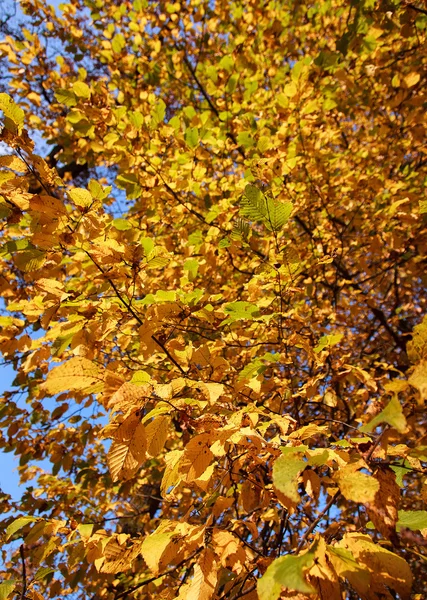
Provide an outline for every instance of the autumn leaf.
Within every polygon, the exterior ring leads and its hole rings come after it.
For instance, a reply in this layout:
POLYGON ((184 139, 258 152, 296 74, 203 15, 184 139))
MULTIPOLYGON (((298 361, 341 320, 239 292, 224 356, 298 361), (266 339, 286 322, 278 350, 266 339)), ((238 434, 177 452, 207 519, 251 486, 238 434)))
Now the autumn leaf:
POLYGON ((210 449, 210 445, 212 441, 211 435, 208 433, 204 433, 194 437, 187 444, 180 462, 179 470, 183 478, 188 482, 199 478, 210 464, 214 457, 214 456, 210 449))
POLYGON ((374 477, 360 471, 361 465, 354 464, 342 468, 336 473, 335 477, 338 483, 341 492, 347 500, 367 504, 375 502, 376 495, 380 490, 380 485, 378 480, 374 477))
POLYGON ((310 552, 299 556, 285 556, 275 559, 267 569, 265 573, 258 583, 257 590, 260 600, 275 600, 280 597, 281 592, 283 588, 287 588, 292 591, 307 593, 313 593, 315 590, 308 583, 304 575, 305 570, 313 564, 314 560, 314 554, 310 552))
POLYGON ((360 428, 360 431, 367 433, 374 431, 379 424, 386 423, 393 427, 395 427, 399 432, 404 433, 407 427, 406 419, 403 413, 398 397, 395 394, 386 407, 367 424, 360 428))
POLYGON ((0 93, 0 111, 2 111, 5 119, 5 125, 6 129, 20 133, 22 130, 24 122, 24 112, 21 107, 18 106, 8 94, 4 93, 0 93))
POLYGON ((25 3, 7 19, 0 45, 3 89, 0 95, 0 350, 4 372, 0 393, 0 448, 16 494, 0 494, 5 575, 0 594, 44 598, 198 598, 339 599, 352 595, 368 600, 427 596, 422 559, 427 528, 421 503, 427 496, 422 466, 427 458, 425 419, 427 339, 425 153, 425 87, 427 28, 419 2, 238 3, 197 1, 156 3, 134 0, 129 7, 113 1, 68 4, 55 11, 43 0, 25 3), (9 469, 7 457, 16 457, 18 470, 9 469))
POLYGON ((95 393, 102 390, 104 377, 103 372, 98 365, 87 359, 82 357, 74 357, 63 364, 53 368, 49 373, 47 378, 42 387, 48 394, 52 395, 69 390, 72 391, 83 391, 87 393, 95 393))
MULTIPOLYGON (((397 592, 401 598, 409 599, 412 585, 412 575, 409 566, 405 560, 382 547, 375 545, 368 536, 355 533, 349 533, 334 547, 338 548, 348 550, 352 553, 356 561, 367 568, 371 572, 370 589, 370 593, 379 595, 385 593, 386 587, 389 587, 397 592)), ((360 594, 367 588, 361 586, 358 578, 352 578, 351 583, 360 594)))
POLYGON ((120 479, 125 480, 131 478, 136 472, 141 465, 145 458, 147 449, 147 437, 144 425, 141 422, 141 418, 140 411, 136 411, 124 420, 122 424, 114 431, 113 435, 114 441, 108 453, 108 465, 113 482, 118 481, 120 479))
POLYGON ((273 469, 273 481, 274 485, 282 494, 292 502, 297 503, 301 500, 298 491, 299 476, 308 465, 308 463, 300 458, 289 456, 281 456, 275 461, 273 469))
POLYGON ((400 489, 396 481, 396 476, 391 469, 385 468, 376 470, 373 477, 379 482, 379 488, 375 495, 374 502, 367 504, 368 514, 377 530, 387 539, 391 539, 396 541, 396 526, 398 519, 398 509, 400 497, 400 489))

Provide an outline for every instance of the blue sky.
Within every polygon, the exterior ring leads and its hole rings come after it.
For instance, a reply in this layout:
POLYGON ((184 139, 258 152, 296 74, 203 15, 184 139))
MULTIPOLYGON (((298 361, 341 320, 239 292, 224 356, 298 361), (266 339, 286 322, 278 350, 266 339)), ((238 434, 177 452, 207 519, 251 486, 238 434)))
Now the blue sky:
MULTIPOLYGON (((17 471, 19 457, 15 457, 13 453, 5 453, 0 451, 0 488, 6 493, 10 494, 16 501, 21 497, 22 491, 19 487, 19 477, 17 471)), ((11 389, 13 380, 15 379, 16 374, 12 367, 2 364, 2 358, 0 354, 0 396, 6 391, 11 389)), ((11 20, 12 22, 22 22, 25 18, 20 9, 17 1, 15 0, 16 13, 11 20)), ((57 9, 62 0, 53 0, 49 3, 57 9)), ((4 154, 4 148, 0 148, 0 154, 4 154)), ((6 8, 10 7, 8 4, 6 8)))
MULTIPOLYGON (((6 453, 0 452, 0 488, 6 493, 10 494, 14 500, 18 500, 21 494, 21 490, 19 488, 19 478, 16 469, 18 465, 18 458, 13 455, 13 453, 6 453)), ((11 385, 16 375, 13 369, 9 366, 2 365, 0 368, 0 392, 2 393, 11 388, 11 385)))

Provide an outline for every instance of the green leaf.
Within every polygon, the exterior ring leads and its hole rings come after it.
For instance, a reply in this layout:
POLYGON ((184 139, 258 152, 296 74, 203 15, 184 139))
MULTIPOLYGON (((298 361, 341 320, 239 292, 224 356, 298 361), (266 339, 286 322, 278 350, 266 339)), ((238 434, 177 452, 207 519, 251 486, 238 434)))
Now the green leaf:
POLYGON ((146 268, 149 269, 157 268, 161 268, 167 265, 170 261, 168 253, 163 248, 159 247, 155 247, 151 253, 147 257, 147 261, 146 268))
POLYGON ((266 369, 266 365, 258 358, 257 358, 245 366, 239 374, 238 380, 241 381, 245 379, 250 379, 255 376, 261 374, 266 369))
POLYGON ((172 302, 176 301, 176 292, 172 290, 158 290, 155 295, 154 298, 155 302, 172 302))
POLYGON ((197 259, 192 258, 194 259, 189 259, 185 261, 184 266, 183 265, 184 270, 188 271, 190 281, 192 281, 196 278, 199 266, 199 261, 198 263, 197 259))
POLYGON ((0 110, 3 112, 5 121, 4 122, 6 129, 15 133, 16 132, 20 134, 23 128, 24 122, 24 112, 12 99, 8 94, 4 93, 0 93, 0 110))
POLYGON ((267 202, 267 218, 266 227, 271 230, 276 231, 280 230, 288 221, 293 208, 292 203, 288 202, 284 202, 284 203, 276 201, 268 197, 267 202))
POLYGON ((271 141, 269 136, 261 136, 257 144, 257 148, 259 152, 263 153, 269 149, 271 144, 271 141))
POLYGON ((241 208, 239 212, 242 216, 246 217, 253 221, 264 221, 266 214, 266 202, 264 194, 254 185, 248 184, 245 188, 244 195, 242 199, 241 208))
POLYGON ((402 408, 397 396, 395 395, 386 407, 368 423, 361 427, 360 431, 364 433, 369 433, 375 430, 375 429, 379 424, 386 423, 395 428, 398 432, 403 433, 406 431, 407 427, 406 419, 403 413, 402 408))
POLYGON ((143 385, 150 382, 151 378, 149 374, 144 371, 138 371, 134 373, 130 382, 131 383, 135 385, 143 385))
POLYGON ((129 115, 129 120, 132 125, 137 129, 141 128, 144 122, 144 117, 140 111, 137 110, 132 112, 129 115))
POLYGON ((73 83, 73 91, 77 97, 87 99, 89 99, 91 95, 91 92, 89 87, 85 82, 81 81, 76 81, 78 82, 73 83))
POLYGON ((276 460, 273 467, 273 483, 275 487, 291 501, 298 504, 300 500, 300 496, 298 492, 298 479, 300 475, 309 464, 305 461, 296 457, 282 455, 276 460))
POLYGON ((111 45, 114 52, 118 54, 124 49, 126 45, 126 41, 123 35, 121 34, 116 34, 113 38, 111 42, 111 45))
POLYGON ((398 516, 397 529, 404 528, 410 529, 414 531, 427 529, 427 511, 406 511, 402 510, 398 512, 398 516))
POLYGON ((29 239, 25 238, 21 238, 16 240, 10 241, 3 245, 0 249, 0 255, 5 257, 15 253, 29 248, 33 248, 32 244, 30 243, 29 239))
POLYGON ((114 228, 120 231, 125 231, 133 228, 132 227, 132 226, 127 219, 119 218, 115 218, 117 219, 114 219, 112 224, 114 228))
POLYGON ((197 147, 199 139, 199 135, 197 127, 192 127, 194 128, 187 128, 187 129, 185 133, 185 140, 188 146, 193 149, 197 147))
POLYGON ((280 359, 280 355, 275 355, 267 351, 262 357, 257 357, 245 366, 239 374, 238 380, 249 379, 264 372, 268 366, 268 362, 276 362, 280 359))
POLYGON ((310 114, 318 110, 319 108, 318 101, 316 100, 311 100, 304 106, 301 112, 302 115, 306 114, 310 114))
POLYGON ((35 271, 42 267, 44 263, 46 258, 46 254, 44 251, 36 249, 20 252, 15 255, 13 259, 16 265, 20 270, 24 272, 28 272, 35 271))
POLYGON ((6 540, 10 539, 11 536, 22 528, 26 525, 30 523, 40 520, 35 517, 27 516, 23 516, 16 519, 7 527, 6 532, 6 540))
POLYGON ((223 248, 228 248, 231 244, 231 243, 228 237, 224 237, 218 244, 218 248, 222 249, 223 248))
POLYGON ((218 68, 223 69, 227 71, 229 71, 233 70, 235 65, 235 61, 233 59, 230 55, 225 55, 220 61, 218 65, 218 68))
POLYGON ((259 307, 255 304, 248 302, 239 301, 225 305, 224 311, 230 316, 222 322, 221 325, 229 324, 239 320, 252 320, 260 316, 259 307))
POLYGON ((332 334, 326 335, 321 337, 318 344, 314 349, 314 353, 319 353, 325 349, 332 347, 338 344, 342 339, 344 337, 343 334, 332 334))
POLYGON ((70 90, 60 88, 53 94, 58 102, 67 106, 72 107, 76 105, 78 101, 74 92, 70 90))
POLYGON ((140 244, 141 244, 144 250, 144 254, 147 258, 150 255, 154 248, 154 242, 151 238, 143 237, 140 240, 140 244))
POLYGON ((269 231, 277 231, 283 227, 287 222, 293 209, 292 203, 288 202, 280 202, 264 195, 255 185, 248 184, 245 189, 244 195, 242 199, 241 206, 239 214, 247 218, 251 221, 262 222, 269 231))
POLYGON ((6 580, 8 581, 3 581, 0 585, 0 600, 6 600, 11 595, 14 590, 16 586, 16 582, 13 580, 6 580))
POLYGON ((104 187, 95 180, 90 180, 88 186, 90 192, 95 199, 102 200, 106 198, 112 190, 112 186, 108 186, 104 187))
POLYGON ((41 581, 45 578, 50 574, 55 572, 55 569, 54 569, 50 567, 43 567, 39 569, 38 570, 33 578, 37 581, 41 581))
POLYGON ((151 120, 150 127, 153 128, 157 127, 159 124, 164 122, 166 110, 166 106, 165 102, 161 99, 159 99, 156 104, 151 113, 151 120))
POLYGON ((250 148, 255 145, 255 141, 250 132, 242 132, 237 135, 237 142, 242 146, 245 148, 250 148))
POLYGON ((314 553, 309 552, 301 556, 295 556, 289 555, 280 557, 273 561, 267 569, 265 573, 258 581, 257 589, 259 600, 277 600, 279 597, 283 588, 293 591, 304 593, 315 593, 313 587, 309 585, 304 576, 304 571, 312 566, 314 562, 314 553))

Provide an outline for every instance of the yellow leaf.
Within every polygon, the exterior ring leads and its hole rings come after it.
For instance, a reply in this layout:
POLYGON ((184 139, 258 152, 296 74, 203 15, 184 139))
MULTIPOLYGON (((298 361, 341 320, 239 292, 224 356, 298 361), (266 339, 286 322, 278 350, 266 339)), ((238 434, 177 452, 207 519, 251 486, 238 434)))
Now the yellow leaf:
POLYGON ((379 468, 373 477, 379 482, 379 489, 375 497, 374 502, 367 504, 368 515, 376 528, 385 538, 397 542, 396 529, 396 524, 398 520, 398 507, 400 499, 400 489, 396 481, 396 474, 389 468, 379 468))
POLYGON ((5 118, 5 125, 6 129, 14 133, 16 132, 20 134, 23 128, 24 120, 24 112, 12 99, 8 94, 4 93, 0 93, 0 109, 3 113, 5 118))
POLYGON ((413 328, 412 338, 407 344, 407 351, 408 357, 412 363, 416 363, 427 357, 427 315, 425 315, 422 322, 417 325, 413 328))
POLYGON ((104 550, 104 561, 100 567, 98 572, 105 573, 110 573, 114 574, 128 570, 131 568, 133 562, 140 552, 139 544, 135 544, 129 548, 127 548, 119 543, 118 538, 109 541, 104 550))
POLYGON ((147 385, 142 386, 134 384, 130 382, 125 382, 117 389, 108 401, 107 408, 111 409, 115 412, 120 411, 127 412, 132 405, 139 407, 143 406, 149 397, 151 392, 151 386, 147 385))
POLYGON ((287 499, 297 504, 300 500, 300 496, 298 492, 298 488, 299 476, 308 465, 308 463, 299 458, 287 455, 279 457, 275 462, 273 468, 273 484, 287 499))
POLYGON ((356 590, 357 589, 362 596, 368 591, 371 578, 369 571, 362 565, 357 562, 350 550, 336 546, 328 546, 327 551, 328 558, 340 578, 348 580, 356 590))
MULTIPOLYGON (((358 564, 365 567, 372 575, 369 588, 370 594, 369 598, 387 597, 387 588, 391 588, 397 592, 402 600, 409 600, 411 594, 412 582, 412 574, 408 564, 403 558, 373 543, 369 536, 356 533, 345 534, 343 538, 334 548, 349 550, 358 564)), ((364 592, 360 586, 357 579, 352 578, 351 582, 353 586, 363 596, 364 592)))
POLYGON ((407 422, 397 395, 394 395, 385 408, 368 423, 361 427, 360 431, 367 433, 373 432, 379 424, 386 423, 393 427, 402 434, 407 430, 407 422))
POLYGON ((146 454, 147 442, 144 425, 140 421, 140 413, 137 411, 131 415, 115 430, 113 435, 114 441, 108 453, 108 464, 111 476, 113 481, 126 480, 134 476, 137 470, 141 465, 145 458, 146 454))
POLYGON ((51 196, 43 195, 34 195, 30 200, 30 210, 41 213, 49 217, 53 220, 58 220, 58 215, 67 215, 67 210, 65 206, 62 201, 58 199, 51 196))
POLYGON ((214 594, 218 578, 218 570, 216 564, 216 557, 213 551, 209 548, 205 548, 202 552, 198 561, 194 568, 194 573, 193 578, 186 592, 185 596, 186 600, 210 600, 214 594))
POLYGON ((82 81, 76 81, 73 85, 73 90, 77 97, 83 98, 85 99, 89 99, 91 95, 90 89, 88 85, 82 81))
POLYGON ((211 405, 215 404, 215 403, 224 392, 224 388, 223 384, 219 383, 211 382, 200 382, 200 387, 207 397, 211 405))
POLYGON ((153 419, 149 424, 145 426, 147 441, 147 451, 149 455, 154 457, 158 455, 163 448, 168 436, 170 421, 170 417, 161 415, 153 419))
POLYGON ((17 157, 13 155, 9 155, 5 156, 0 156, 0 166, 4 166, 10 169, 24 174, 27 170, 27 166, 24 161, 17 157))
POLYGON ((407 87, 411 87, 415 85, 419 82, 421 77, 419 73, 415 72, 410 73, 404 77, 404 81, 405 81, 407 87))
POLYGON ((427 360, 422 360, 414 369, 412 373, 408 379, 409 383, 419 391, 422 402, 427 400, 427 360))
POLYGON ((41 386, 42 389, 51 395, 67 391, 83 391, 87 394, 96 393, 103 389, 104 375, 103 370, 97 365, 88 359, 81 357, 73 357, 68 361, 50 371, 45 382, 41 386))
MULTIPOLYGON (((49 279, 41 278, 36 281, 36 287, 43 291, 56 297, 61 298, 64 294, 64 284, 54 279, 49 279)), ((64 296, 67 297, 67 295, 64 296)))
POLYGON ((359 464, 343 466, 336 474, 335 478, 344 497, 348 500, 359 503, 370 503, 374 502, 376 494, 380 488, 379 483, 373 476, 362 473, 356 469, 361 468, 359 464))
POLYGON ((190 482, 200 477, 210 464, 214 457, 209 447, 212 442, 211 435, 207 433, 203 433, 192 438, 185 447, 184 453, 180 461, 179 472, 185 481, 190 482))
POLYGON ((77 206, 85 208, 90 206, 94 202, 91 193, 87 190, 83 188, 74 188, 70 190, 69 189, 68 194, 73 201, 77 206))
POLYGON ((167 567, 178 552, 178 547, 180 536, 176 530, 176 525, 168 521, 163 521, 159 527, 150 535, 145 538, 140 549, 142 555, 149 569, 155 574, 167 567))
POLYGON ((304 426, 293 432, 287 436, 291 439, 305 440, 315 435, 322 434, 328 431, 328 426, 321 426, 312 424, 310 425, 304 426))
POLYGON ((184 451, 178 450, 174 450, 165 455, 165 459, 166 467, 163 476, 160 489, 162 497, 166 498, 170 495, 181 480, 181 477, 179 473, 180 461, 184 451))

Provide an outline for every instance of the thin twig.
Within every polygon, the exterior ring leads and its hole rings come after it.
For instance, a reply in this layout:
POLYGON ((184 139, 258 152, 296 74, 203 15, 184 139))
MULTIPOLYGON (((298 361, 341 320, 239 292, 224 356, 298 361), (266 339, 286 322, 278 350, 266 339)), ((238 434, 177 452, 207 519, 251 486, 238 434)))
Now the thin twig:
POLYGON ((186 373, 182 367, 179 364, 173 357, 167 349, 164 344, 162 344, 154 334, 150 336, 156 344, 160 347, 169 359, 179 370, 183 375, 186 375, 186 373))
POLYGON ((371 459, 373 454, 380 443, 385 433, 390 429, 390 425, 386 425, 383 431, 381 432, 373 443, 373 444, 365 458, 366 462, 370 462, 371 459))
MULTIPOLYGON (((142 582, 127 590, 118 594, 115 598, 115 600, 120 600, 118 599, 123 598, 144 586, 152 582, 176 571, 187 562, 193 559, 203 548, 201 547, 187 558, 182 560, 181 562, 167 570, 142 582)), ((96 600, 96 595, 91 599, 96 600)))
POLYGON ((24 544, 20 544, 20 554, 22 566, 22 585, 21 600, 24 600, 26 596, 27 588, 27 583, 26 568, 24 550, 24 544))
POLYGON ((308 528, 301 539, 298 545, 297 549, 297 553, 299 553, 306 541, 309 535, 312 533, 319 523, 324 517, 340 494, 339 489, 330 499, 322 511, 319 515, 308 528))

